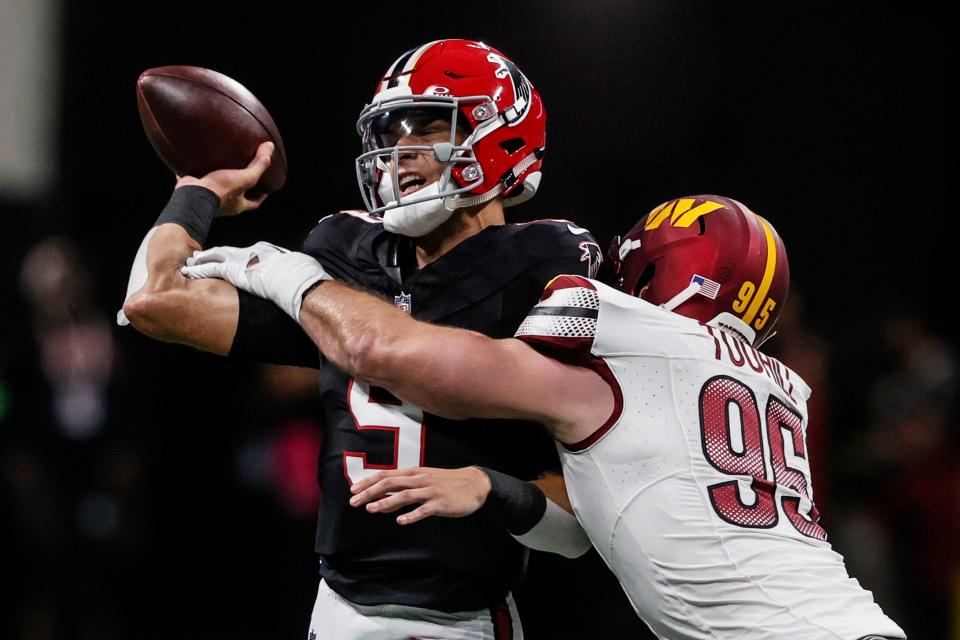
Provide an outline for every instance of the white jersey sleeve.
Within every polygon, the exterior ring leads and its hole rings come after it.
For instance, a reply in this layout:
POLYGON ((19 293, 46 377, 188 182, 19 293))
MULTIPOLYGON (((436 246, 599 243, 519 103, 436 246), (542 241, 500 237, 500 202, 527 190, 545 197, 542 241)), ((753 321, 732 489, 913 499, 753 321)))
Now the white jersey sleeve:
POLYGON ((566 483, 574 509, 591 539, 622 584, 637 611, 659 637, 675 639, 729 639, 854 640, 871 635, 903 639, 904 633, 874 602, 871 594, 848 576, 841 557, 829 545, 814 502, 806 440, 808 387, 795 372, 732 335, 579 276, 560 276, 549 284, 543 297, 518 330, 516 337, 557 359, 592 367, 611 385, 617 403, 613 416, 585 441, 560 448, 566 483))

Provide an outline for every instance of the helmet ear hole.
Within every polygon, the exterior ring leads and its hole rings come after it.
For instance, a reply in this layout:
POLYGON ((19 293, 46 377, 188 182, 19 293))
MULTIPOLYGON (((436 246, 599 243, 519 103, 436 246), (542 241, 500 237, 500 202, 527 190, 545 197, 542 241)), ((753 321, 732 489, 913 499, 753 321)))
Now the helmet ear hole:
POLYGON ((521 138, 510 138, 499 143, 500 147, 509 154, 513 154, 524 146, 524 140, 521 138))
POLYGON ((645 287, 651 282, 655 274, 656 268, 655 263, 651 263, 646 266, 635 284, 631 294, 635 296, 639 296, 643 289, 645 287))
POLYGON ((705 234, 705 226, 706 228, 704 217, 706 216, 702 216, 697 218, 699 229, 699 235, 702 236, 705 234))

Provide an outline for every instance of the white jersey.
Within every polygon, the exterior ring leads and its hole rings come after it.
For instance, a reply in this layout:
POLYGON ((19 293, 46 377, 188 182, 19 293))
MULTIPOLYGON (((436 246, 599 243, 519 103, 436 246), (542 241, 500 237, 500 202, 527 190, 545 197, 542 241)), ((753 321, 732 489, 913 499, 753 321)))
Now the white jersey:
POLYGON ((872 635, 901 638, 906 634, 882 612, 870 593, 848 576, 841 556, 832 550, 817 519, 805 440, 809 388, 796 373, 733 336, 579 276, 562 276, 554 280, 517 332, 517 337, 558 358, 591 366, 612 386, 617 406, 607 423, 583 442, 560 448, 566 484, 574 510, 597 549, 619 579, 639 615, 659 637, 673 639, 726 639, 853 640, 872 635))

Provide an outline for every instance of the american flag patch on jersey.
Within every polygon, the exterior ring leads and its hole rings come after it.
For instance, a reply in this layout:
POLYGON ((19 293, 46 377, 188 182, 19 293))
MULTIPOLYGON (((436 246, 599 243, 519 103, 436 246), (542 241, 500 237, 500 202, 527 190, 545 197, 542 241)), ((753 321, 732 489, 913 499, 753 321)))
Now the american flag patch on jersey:
POLYGON ((699 285, 698 293, 712 299, 716 299, 721 285, 716 282, 699 275, 695 274, 694 275, 690 283, 699 285))

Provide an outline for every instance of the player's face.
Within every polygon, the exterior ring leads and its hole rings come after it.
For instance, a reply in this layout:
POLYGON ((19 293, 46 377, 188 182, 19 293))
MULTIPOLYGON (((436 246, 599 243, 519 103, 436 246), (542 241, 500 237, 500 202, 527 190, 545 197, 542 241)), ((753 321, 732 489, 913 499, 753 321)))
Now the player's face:
MULTIPOLYGON (((380 148, 398 146, 431 146, 439 143, 450 142, 450 122, 443 118, 438 118, 431 114, 400 118, 391 123, 379 137, 380 148)), ((436 160, 432 151, 426 150, 412 150, 399 154, 398 159, 397 175, 401 197, 409 195, 440 179, 444 171, 446 165, 436 160)), ((458 124, 456 143, 460 144, 468 135, 458 124)), ((388 164, 392 168, 392 161, 388 164)))

